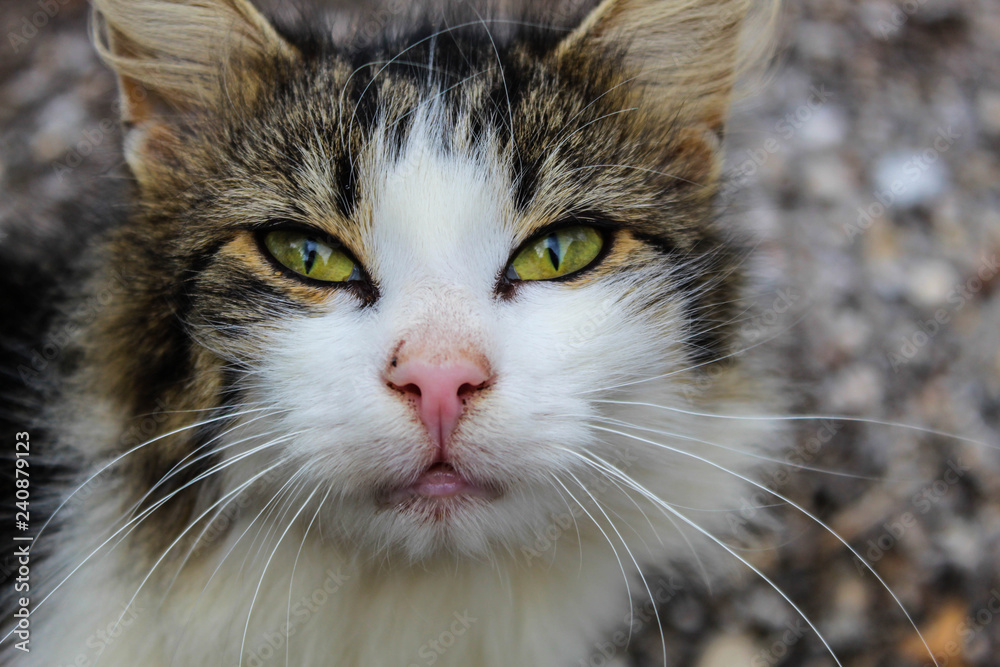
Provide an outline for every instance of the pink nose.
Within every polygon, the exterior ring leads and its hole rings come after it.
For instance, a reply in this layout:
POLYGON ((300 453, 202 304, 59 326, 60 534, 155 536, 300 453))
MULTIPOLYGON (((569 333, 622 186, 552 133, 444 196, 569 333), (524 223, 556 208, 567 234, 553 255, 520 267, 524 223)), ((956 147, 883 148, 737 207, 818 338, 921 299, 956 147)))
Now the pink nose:
POLYGON ((390 384, 399 391, 409 395, 417 404, 420 418, 432 439, 442 451, 456 427, 468 401, 488 385, 489 373, 482 365, 463 357, 440 364, 429 363, 418 357, 400 361, 389 369, 388 378, 390 384))

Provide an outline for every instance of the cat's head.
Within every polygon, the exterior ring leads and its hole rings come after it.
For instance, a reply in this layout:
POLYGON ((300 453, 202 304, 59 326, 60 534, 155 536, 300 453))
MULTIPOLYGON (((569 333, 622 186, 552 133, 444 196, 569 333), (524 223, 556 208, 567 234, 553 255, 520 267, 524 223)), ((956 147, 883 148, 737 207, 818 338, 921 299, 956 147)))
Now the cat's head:
MULTIPOLYGON (((360 45, 316 26, 274 27, 245 0, 97 0, 99 45, 121 81, 127 159, 137 183, 135 214, 110 244, 111 265, 125 276, 126 290, 98 324, 99 380, 109 399, 132 416, 163 409, 165 433, 209 416, 207 425, 165 437, 143 452, 131 471, 142 494, 170 474, 161 492, 180 490, 213 501, 253 478, 263 500, 277 491, 327 507, 324 530, 371 551, 388 548, 418 558, 443 551, 477 553, 531 538, 604 465, 630 461, 636 478, 663 452, 595 428, 622 414, 606 398, 671 398, 727 351, 741 271, 735 243, 715 225, 721 138, 739 58, 738 39, 748 6, 743 0, 605 0, 571 31, 487 18, 475 10, 408 30, 397 25, 360 45)), ((687 470, 657 467, 656 475, 683 485, 687 470)))

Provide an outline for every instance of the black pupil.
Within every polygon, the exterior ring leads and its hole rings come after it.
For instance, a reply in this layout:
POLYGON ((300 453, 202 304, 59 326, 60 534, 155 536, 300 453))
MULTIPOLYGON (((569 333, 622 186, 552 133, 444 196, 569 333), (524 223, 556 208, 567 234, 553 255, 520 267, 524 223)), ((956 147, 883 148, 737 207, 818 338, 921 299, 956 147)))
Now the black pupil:
POLYGON ((557 236, 553 234, 546 239, 546 244, 550 260, 554 269, 558 270, 560 263, 560 249, 559 240, 557 236))
POLYGON ((307 274, 311 272, 317 257, 317 248, 318 244, 316 240, 308 237, 303 248, 304 260, 304 267, 307 274))

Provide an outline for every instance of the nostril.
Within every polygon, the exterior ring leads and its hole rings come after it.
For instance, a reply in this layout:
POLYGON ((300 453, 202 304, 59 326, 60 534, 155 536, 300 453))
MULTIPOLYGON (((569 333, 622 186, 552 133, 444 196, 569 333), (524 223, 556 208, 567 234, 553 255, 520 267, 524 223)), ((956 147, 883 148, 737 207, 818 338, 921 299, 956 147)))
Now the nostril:
POLYGON ((457 393, 460 399, 465 400, 469 399, 477 393, 487 388, 490 382, 486 381, 477 385, 469 384, 471 383, 465 383, 460 386, 457 393))
POLYGON ((421 389, 416 383, 410 383, 400 386, 390 381, 389 384, 395 390, 405 394, 409 394, 417 397, 421 397, 421 389))

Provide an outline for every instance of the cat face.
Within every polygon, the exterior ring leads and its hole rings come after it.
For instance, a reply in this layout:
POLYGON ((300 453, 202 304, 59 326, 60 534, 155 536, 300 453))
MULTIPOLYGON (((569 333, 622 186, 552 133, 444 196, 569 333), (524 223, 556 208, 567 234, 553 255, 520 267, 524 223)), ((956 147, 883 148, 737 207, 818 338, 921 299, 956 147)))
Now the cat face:
MULTIPOLYGON (((282 448, 292 467, 303 470, 303 483, 336 488, 338 524, 365 544, 396 543, 415 555, 446 546, 481 553, 494 541, 521 537, 564 503, 551 476, 569 469, 588 476, 576 453, 592 447, 604 457, 613 456, 585 424, 603 388, 687 365, 684 299, 677 291, 676 267, 654 247, 604 216, 592 223, 603 248, 597 259, 564 280, 532 281, 505 278, 512 259, 525 242, 554 235, 551 222, 517 209, 508 167, 498 154, 451 152, 434 140, 440 118, 419 117, 398 158, 378 154, 366 160, 371 172, 360 178, 368 220, 350 235, 374 299, 344 288, 317 285, 306 308, 295 296, 288 299, 299 312, 268 321, 265 332, 251 331, 262 354, 245 365, 255 369, 249 399, 288 409, 279 416, 262 420, 259 427, 282 432, 305 431, 282 448)), ((281 299, 290 276, 263 273, 281 299)), ((570 208, 556 219, 557 226, 579 222, 570 208)))
MULTIPOLYGON (((636 448, 592 429, 593 420, 615 417, 598 399, 673 395, 726 350, 726 325, 737 286, 732 245, 712 224, 721 119, 729 84, 693 91, 681 102, 666 106, 660 86, 678 85, 676 70, 654 81, 641 76, 633 53, 597 37, 625 27, 618 3, 607 3, 575 34, 510 32, 499 42, 485 22, 429 30, 361 52, 342 51, 329 39, 274 34, 258 25, 246 28, 263 46, 254 53, 229 53, 218 90, 203 94, 204 106, 174 100, 182 116, 158 113, 178 84, 147 77, 129 61, 118 61, 126 95, 152 90, 132 112, 129 160, 137 179, 141 214, 116 237, 112 252, 119 269, 131 275, 132 292, 103 326, 115 339, 108 360, 143 358, 136 367, 107 362, 120 401, 141 412, 151 373, 184 408, 244 413, 196 436, 169 437, 144 474, 150 482, 206 451, 227 473, 197 486, 219 497, 269 470, 254 492, 258 497, 309 496, 332 537, 368 552, 395 551, 417 559, 445 552, 481 555, 531 540, 594 468, 636 448)), ((105 13, 114 49, 114 12, 105 13)))

